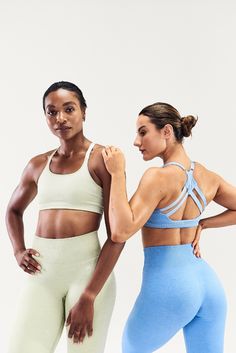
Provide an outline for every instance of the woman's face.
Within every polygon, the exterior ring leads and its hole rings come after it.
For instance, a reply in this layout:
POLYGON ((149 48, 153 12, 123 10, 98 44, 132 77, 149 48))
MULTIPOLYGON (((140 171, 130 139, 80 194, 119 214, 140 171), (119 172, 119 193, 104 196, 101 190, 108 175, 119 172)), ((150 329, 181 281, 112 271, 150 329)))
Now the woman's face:
POLYGON ((75 93, 64 89, 57 89, 59 90, 49 93, 45 100, 45 114, 47 119, 47 123, 50 129, 54 135, 61 139, 67 140, 73 137, 77 134, 81 132, 83 127, 83 122, 85 115, 85 111, 81 109, 79 101, 75 93))
POLYGON ((158 130, 148 117, 144 115, 140 115, 137 120, 137 135, 134 142, 134 146, 138 147, 143 156, 143 160, 150 160, 157 156, 161 157, 166 148, 166 140, 163 128, 158 130))

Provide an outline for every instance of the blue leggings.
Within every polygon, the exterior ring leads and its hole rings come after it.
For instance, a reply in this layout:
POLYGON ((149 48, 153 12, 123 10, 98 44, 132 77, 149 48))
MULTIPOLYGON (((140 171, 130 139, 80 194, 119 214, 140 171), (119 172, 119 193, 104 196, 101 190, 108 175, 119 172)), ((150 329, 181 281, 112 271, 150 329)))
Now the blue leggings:
POLYGON ((215 273, 205 261, 194 256, 191 244, 183 244, 185 245, 167 246, 160 246, 148 247, 144 249, 145 260, 144 265, 142 287, 127 321, 123 335, 123 353, 149 353, 153 352, 167 343, 179 330, 183 328, 184 335, 187 353, 223 353, 225 320, 226 312, 226 301, 224 291, 215 273))

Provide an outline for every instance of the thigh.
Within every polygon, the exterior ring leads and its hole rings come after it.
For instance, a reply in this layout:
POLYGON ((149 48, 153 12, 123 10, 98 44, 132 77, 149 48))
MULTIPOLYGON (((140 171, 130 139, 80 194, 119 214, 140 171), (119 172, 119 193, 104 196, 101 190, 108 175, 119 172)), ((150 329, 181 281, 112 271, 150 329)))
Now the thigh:
POLYGON ((42 278, 43 275, 38 274, 28 279, 26 286, 22 293, 18 306, 19 308, 12 332, 11 337, 10 345, 8 353, 52 353, 56 345, 61 334, 64 323, 64 316, 63 299, 56 296, 54 291, 43 283, 42 278))
MULTIPOLYGON (((108 329, 115 301, 115 279, 113 274, 111 274, 100 293, 98 295, 95 301, 94 308, 93 335, 89 337, 87 335, 84 340, 82 344, 77 344, 73 343, 72 339, 68 339, 68 353, 103 353, 105 345, 108 329)), ((83 278, 77 280, 70 288, 67 295, 66 300, 66 318, 68 315, 70 310, 73 306, 78 300, 83 291, 89 279, 83 278)), ((67 329, 67 335, 68 333, 68 327, 67 329)))

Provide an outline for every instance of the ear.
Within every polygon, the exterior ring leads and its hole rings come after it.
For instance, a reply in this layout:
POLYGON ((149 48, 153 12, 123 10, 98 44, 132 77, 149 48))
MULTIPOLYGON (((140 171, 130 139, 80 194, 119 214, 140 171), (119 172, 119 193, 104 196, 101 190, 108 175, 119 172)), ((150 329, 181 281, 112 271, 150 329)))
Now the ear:
POLYGON ((84 108, 82 109, 82 113, 83 115, 82 120, 85 121, 86 115, 86 108, 84 108))
POLYGON ((174 132, 173 128, 171 124, 167 124, 162 128, 163 136, 164 138, 168 139, 172 137, 174 133, 174 132))

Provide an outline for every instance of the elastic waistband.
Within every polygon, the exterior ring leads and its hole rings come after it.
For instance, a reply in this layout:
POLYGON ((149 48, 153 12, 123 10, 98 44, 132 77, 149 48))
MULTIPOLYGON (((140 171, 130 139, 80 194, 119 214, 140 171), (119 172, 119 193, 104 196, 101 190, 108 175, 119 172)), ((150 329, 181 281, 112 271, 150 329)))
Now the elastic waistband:
POLYGON ((189 251, 191 247, 192 250, 192 244, 190 243, 186 243, 188 244, 169 245, 160 245, 154 246, 144 247, 144 252, 151 252, 149 251, 158 252, 176 252, 189 251))
POLYGON ((77 236, 66 238, 47 238, 36 236, 34 238, 32 247, 39 252, 41 258, 49 262, 56 262, 61 263, 66 261, 73 262, 82 262, 87 261, 96 257, 99 255, 101 248, 99 241, 97 232, 96 231, 77 236))
POLYGON ((152 263, 169 265, 180 265, 190 261, 192 262, 200 259, 196 257, 193 253, 193 248, 191 242, 190 244, 172 245, 164 245, 149 247, 145 247, 144 250, 145 264, 152 263))

